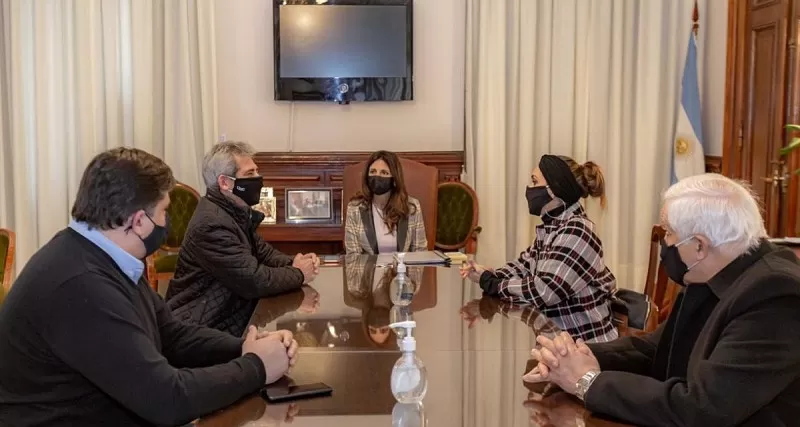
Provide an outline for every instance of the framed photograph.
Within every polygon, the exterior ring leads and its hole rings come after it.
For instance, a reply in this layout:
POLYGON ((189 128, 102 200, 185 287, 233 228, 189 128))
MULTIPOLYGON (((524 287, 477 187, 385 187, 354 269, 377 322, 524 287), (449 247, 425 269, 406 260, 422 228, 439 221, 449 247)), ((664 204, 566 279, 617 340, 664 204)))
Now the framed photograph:
POLYGON ((285 216, 287 223, 324 222, 330 222, 333 218, 332 205, 332 189, 328 188, 315 188, 311 189, 286 189, 285 206, 286 211, 285 216))
POLYGON ((254 206, 254 209, 262 212, 265 216, 264 220, 260 223, 265 224, 275 224, 277 221, 277 206, 276 199, 273 195, 272 188, 262 188, 258 205, 254 206))

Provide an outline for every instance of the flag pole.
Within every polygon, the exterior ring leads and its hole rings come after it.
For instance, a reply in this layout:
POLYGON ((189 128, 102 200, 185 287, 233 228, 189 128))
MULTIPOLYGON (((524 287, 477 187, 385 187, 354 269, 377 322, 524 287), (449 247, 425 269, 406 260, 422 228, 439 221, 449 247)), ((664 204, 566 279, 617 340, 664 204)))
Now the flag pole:
POLYGON ((696 39, 698 37, 699 25, 699 13, 697 0, 695 0, 693 10, 692 17, 693 23, 692 27, 692 31, 696 39))

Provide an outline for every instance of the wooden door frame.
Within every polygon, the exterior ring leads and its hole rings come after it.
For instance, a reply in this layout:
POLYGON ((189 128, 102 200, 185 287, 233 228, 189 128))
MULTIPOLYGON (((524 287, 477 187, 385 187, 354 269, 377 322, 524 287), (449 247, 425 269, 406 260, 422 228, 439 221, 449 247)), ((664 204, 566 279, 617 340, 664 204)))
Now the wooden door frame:
MULTIPOLYGON (((745 85, 740 84, 740 80, 745 74, 747 63, 744 52, 747 35, 744 30, 748 25, 748 1, 728 0, 728 24, 726 44, 726 75, 724 109, 722 173, 727 176, 738 179, 743 178, 743 162, 741 145, 743 141, 744 124, 743 109, 748 100, 748 94, 744 92, 745 85)), ((783 123, 800 123, 800 56, 797 51, 798 33, 800 29, 800 10, 800 0, 788 0, 788 7, 784 82, 785 96, 783 102, 783 123)), ((797 212, 800 198, 800 178, 791 172, 800 168, 800 153, 796 152, 784 159, 787 163, 790 174, 787 189, 778 213, 781 230, 786 237, 800 235, 800 223, 797 212)), ((787 134, 782 134, 781 146, 786 144, 787 134)))
POLYGON ((722 172, 727 177, 740 178, 741 170, 741 155, 738 145, 742 137, 739 124, 736 119, 740 117, 740 111, 737 101, 742 98, 742 94, 738 90, 736 76, 742 75, 744 61, 737 62, 737 58, 743 58, 744 44, 740 34, 740 29, 745 24, 739 20, 745 20, 744 10, 738 10, 745 8, 747 4, 733 0, 728 0, 728 21, 726 47, 726 75, 723 126, 723 141, 722 172))
MULTIPOLYGON (((800 124, 800 56, 797 51, 798 35, 800 28, 800 0, 791 0, 789 6, 789 19, 787 31, 787 67, 786 98, 785 123, 800 124)), ((785 226, 784 232, 786 236, 800 236, 800 221, 798 217, 798 203, 800 199, 800 178, 792 172, 800 168, 800 153, 796 151, 784 158, 788 166, 789 175, 788 184, 784 206, 781 213, 785 226)), ((785 135, 784 145, 789 141, 788 134, 785 135)))

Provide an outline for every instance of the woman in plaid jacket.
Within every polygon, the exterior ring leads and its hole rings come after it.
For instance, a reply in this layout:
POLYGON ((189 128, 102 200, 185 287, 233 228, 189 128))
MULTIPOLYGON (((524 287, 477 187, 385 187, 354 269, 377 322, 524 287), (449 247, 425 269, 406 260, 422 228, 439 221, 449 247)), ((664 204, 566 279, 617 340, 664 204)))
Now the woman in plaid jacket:
POLYGON ((613 324, 610 303, 617 280, 604 263, 602 242, 595 233, 595 226, 585 213, 579 200, 590 196, 602 199, 600 204, 605 205, 604 179, 600 169, 593 161, 580 165, 569 157, 545 155, 531 175, 531 183, 526 189, 529 212, 542 218, 542 224, 536 227, 536 238, 532 245, 515 260, 498 269, 487 269, 471 261, 462 267, 462 276, 480 284, 485 294, 496 295, 507 302, 532 304, 547 317, 576 338, 583 338, 586 342, 609 341, 617 338, 618 332, 613 324))
POLYGON ((422 251, 428 250, 423 218, 419 201, 407 195, 400 159, 395 154, 387 151, 377 151, 371 155, 366 164, 361 191, 348 203, 345 228, 345 248, 347 254, 371 254, 422 251))

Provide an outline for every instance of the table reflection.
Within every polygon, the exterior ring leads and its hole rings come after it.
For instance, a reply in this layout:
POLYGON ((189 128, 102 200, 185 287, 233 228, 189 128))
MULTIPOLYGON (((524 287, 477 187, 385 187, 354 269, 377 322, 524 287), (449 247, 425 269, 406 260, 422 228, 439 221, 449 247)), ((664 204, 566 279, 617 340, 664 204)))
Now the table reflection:
POLYGON ((531 349, 538 334, 554 335, 560 328, 531 307, 513 305, 483 296, 479 287, 460 278, 457 267, 409 267, 408 274, 414 285, 412 292, 393 290, 391 284, 396 272, 393 266, 373 256, 346 257, 343 266, 322 268, 313 285, 292 293, 260 301, 249 323, 267 330, 290 329, 300 344, 300 359, 289 375, 298 384, 324 382, 335 390, 330 397, 298 401, 293 405, 269 405, 259 396, 254 396, 196 423, 201 426, 272 426, 292 422, 292 426, 389 426, 398 420, 411 426, 426 419, 429 425, 466 427, 564 425, 602 426, 615 424, 592 417, 573 397, 560 393, 538 393, 520 380, 529 362, 531 349), (390 379, 393 366, 400 356, 397 343, 406 331, 393 331, 388 325, 403 320, 414 320, 417 325, 413 333, 417 343, 417 355, 427 368, 428 392, 420 407, 398 406, 391 392, 390 379))

